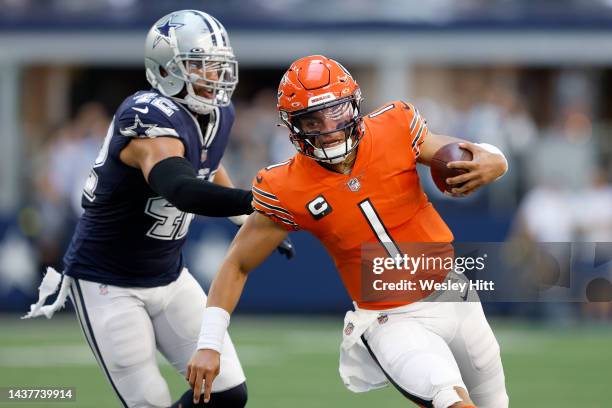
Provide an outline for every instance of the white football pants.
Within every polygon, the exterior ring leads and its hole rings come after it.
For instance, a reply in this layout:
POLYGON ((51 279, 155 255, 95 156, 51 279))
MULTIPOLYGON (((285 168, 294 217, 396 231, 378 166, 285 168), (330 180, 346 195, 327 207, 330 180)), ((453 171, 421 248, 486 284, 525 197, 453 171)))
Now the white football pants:
POLYGON ((340 373, 348 389, 358 392, 381 387, 390 382, 405 396, 423 407, 445 408, 460 400, 453 388, 458 387, 465 388, 478 408, 508 408, 508 399, 498 343, 486 319, 479 301, 466 302, 419 302, 403 307, 399 313, 392 310, 383 313, 361 310, 347 313, 347 324, 352 323, 354 327, 359 327, 359 320, 365 322, 360 333, 353 333, 345 328, 345 340, 348 334, 360 336, 360 341, 349 342, 350 348, 341 348, 340 373))
MULTIPOLYGON (((184 377, 187 364, 196 348, 204 309, 206 304, 206 295, 196 280, 184 269, 177 280, 165 286, 150 288, 125 288, 76 279, 72 283, 70 294, 78 319, 87 341, 99 365, 102 369, 124 407, 168 407, 172 403, 169 389, 159 370, 156 360, 156 348, 184 377)), ((221 359, 221 370, 213 385, 213 392, 220 392, 234 387, 245 381, 245 376, 230 338, 226 333, 221 359)))

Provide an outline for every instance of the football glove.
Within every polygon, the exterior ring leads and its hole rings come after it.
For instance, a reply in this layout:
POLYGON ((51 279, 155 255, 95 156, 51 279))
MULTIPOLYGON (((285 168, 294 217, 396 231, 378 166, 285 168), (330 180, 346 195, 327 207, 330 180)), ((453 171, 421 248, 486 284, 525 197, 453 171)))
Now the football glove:
POLYGON ((277 250, 281 255, 285 256, 288 260, 292 259, 295 255, 295 249, 293 244, 290 238, 286 237, 277 248, 277 250))

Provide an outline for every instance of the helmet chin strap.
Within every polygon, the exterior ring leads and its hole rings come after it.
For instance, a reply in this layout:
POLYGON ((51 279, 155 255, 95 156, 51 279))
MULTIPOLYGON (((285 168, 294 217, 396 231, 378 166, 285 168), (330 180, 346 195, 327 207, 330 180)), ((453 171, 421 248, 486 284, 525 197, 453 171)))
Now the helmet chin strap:
POLYGON ((337 146, 330 148, 325 149, 321 148, 315 148, 313 153, 316 158, 321 161, 332 164, 336 164, 340 163, 344 161, 351 150, 353 145, 353 141, 351 137, 347 139, 346 143, 342 143, 337 146))
POLYGON ((162 87, 158 86, 156 88, 164 95, 168 97, 176 102, 186 105, 188 109, 197 114, 208 114, 212 112, 215 107, 211 105, 204 103, 196 98, 188 92, 183 99, 175 96, 171 96, 167 95, 164 91, 162 87))
POLYGON ((192 111, 198 114, 209 114, 214 110, 214 106, 206 104, 198 100, 194 97, 189 94, 185 96, 184 100, 188 108, 192 111))

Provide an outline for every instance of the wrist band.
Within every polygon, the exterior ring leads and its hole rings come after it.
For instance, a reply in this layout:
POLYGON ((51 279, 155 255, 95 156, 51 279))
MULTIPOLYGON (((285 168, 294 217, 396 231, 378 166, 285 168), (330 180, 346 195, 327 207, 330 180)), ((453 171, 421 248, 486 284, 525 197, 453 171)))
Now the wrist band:
POLYGON ((223 346, 225 336, 230 320, 230 315, 225 309, 218 307, 207 307, 203 314, 202 324, 198 341, 197 349, 211 349, 221 353, 223 346))

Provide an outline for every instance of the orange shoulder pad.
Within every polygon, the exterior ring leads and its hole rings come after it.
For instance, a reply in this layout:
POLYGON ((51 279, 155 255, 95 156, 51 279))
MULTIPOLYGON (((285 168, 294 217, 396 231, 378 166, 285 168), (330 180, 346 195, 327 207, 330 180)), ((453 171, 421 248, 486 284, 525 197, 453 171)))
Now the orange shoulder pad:
MULTIPOLYGON (((378 108, 366 116, 366 119, 373 123, 393 121, 397 125, 402 138, 405 137, 416 158, 420 154, 419 147, 423 142, 428 133, 427 122, 412 104, 397 100, 388 103, 378 108)), ((389 132, 390 135, 394 132, 389 132)))
POLYGON ((300 229, 295 222, 294 217, 281 201, 278 196, 276 190, 280 185, 280 180, 286 177, 286 169, 282 167, 288 165, 290 161, 275 164, 259 170, 252 183, 253 202, 253 206, 256 211, 268 217, 285 229, 291 231, 300 229))

